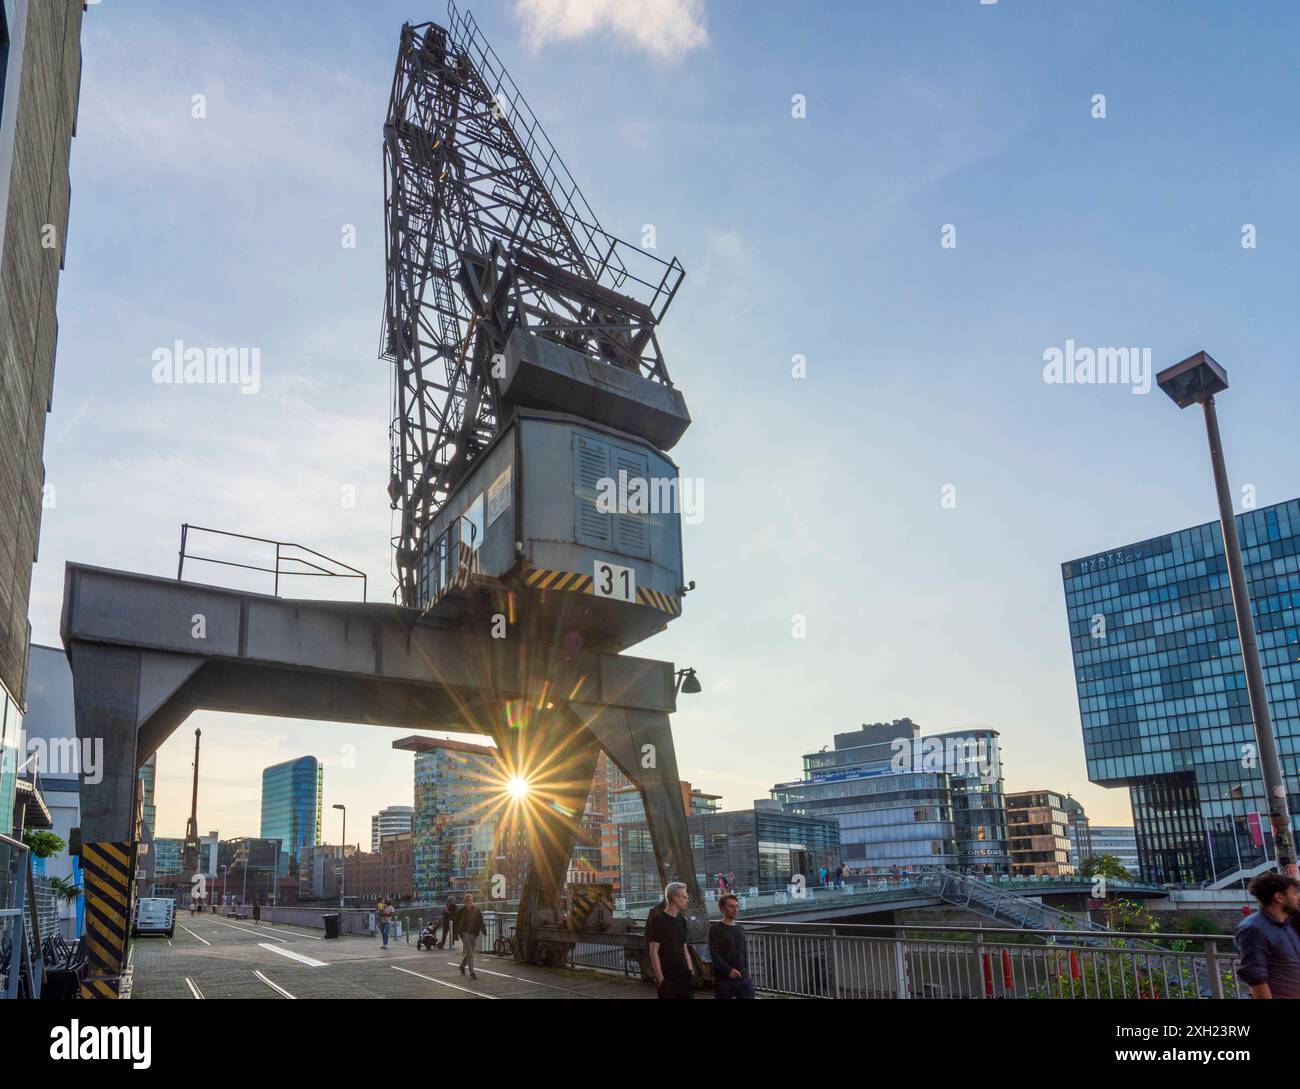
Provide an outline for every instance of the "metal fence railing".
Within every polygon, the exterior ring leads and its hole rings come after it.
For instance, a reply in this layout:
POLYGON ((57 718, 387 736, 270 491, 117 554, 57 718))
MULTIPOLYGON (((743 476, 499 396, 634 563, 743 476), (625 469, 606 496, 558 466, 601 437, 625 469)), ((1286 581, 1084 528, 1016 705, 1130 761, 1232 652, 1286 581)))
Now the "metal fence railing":
POLYGON ((747 927, 750 969, 758 990, 814 998, 1122 999, 1141 998, 1201 999, 1246 997, 1249 989, 1239 980, 1232 936, 1112 933, 1088 946, 1077 945, 1078 931, 997 929, 961 930, 957 928, 755 923, 747 927))

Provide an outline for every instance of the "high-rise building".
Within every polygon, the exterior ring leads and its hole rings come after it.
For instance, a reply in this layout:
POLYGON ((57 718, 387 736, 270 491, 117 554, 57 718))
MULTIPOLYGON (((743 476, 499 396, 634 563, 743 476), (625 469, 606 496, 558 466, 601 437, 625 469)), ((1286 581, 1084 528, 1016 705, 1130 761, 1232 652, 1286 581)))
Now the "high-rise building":
POLYGON ((1071 843, 1064 796, 1050 791, 1028 791, 1007 794, 1005 799, 1012 873, 1019 876, 1070 876, 1076 872, 1071 860, 1071 843))
POLYGON ((414 810, 412 806, 398 805, 386 807, 371 817, 371 852, 379 852, 382 836, 403 833, 410 833, 412 830, 414 810))
POLYGON ((70 194, 68 166, 77 113, 81 68, 80 31, 83 8, 82 0, 5 0, 0 5, 0 832, 9 833, 15 804, 30 638, 28 611, 32 565, 36 563, 41 511, 54 501, 55 492, 46 484, 42 457, 46 415, 51 410, 57 334, 56 297, 65 252, 70 194))
POLYGON ((322 833, 323 767, 315 757, 305 756, 266 768, 262 775, 261 838, 280 840, 282 853, 280 872, 282 876, 292 873, 290 867, 296 865, 302 848, 320 843, 322 833))
MULTIPOLYGON (((1062 572, 1088 775, 1096 784, 1129 787, 1141 872, 1148 881, 1196 884, 1260 863, 1273 852, 1219 522, 1210 522, 1062 564, 1062 572)), ((1300 499, 1237 515, 1268 698, 1288 790, 1295 790, 1300 739, 1300 618, 1295 601, 1300 582, 1300 499)), ((1300 816, 1300 796, 1289 794, 1293 820, 1300 816)))
POLYGON ((983 726, 929 736, 907 717, 889 722, 872 724, 833 737, 833 748, 803 755, 804 779, 773 786, 772 796, 786 812, 839 820, 842 860, 853 869, 884 874, 900 868, 949 867, 992 873, 1007 873, 1010 865, 998 732, 983 726))
POLYGON ((144 825, 151 831, 156 831, 156 818, 155 791, 157 760, 157 754, 155 751, 139 769, 138 775, 143 791, 143 805, 142 820, 144 825))
POLYGON ((433 903, 449 893, 472 891, 484 894, 496 873, 504 877, 506 899, 516 899, 522 889, 527 855, 526 830, 522 820, 515 819, 504 795, 496 747, 416 735, 394 741, 393 748, 415 752, 413 840, 414 893, 416 901, 433 903))

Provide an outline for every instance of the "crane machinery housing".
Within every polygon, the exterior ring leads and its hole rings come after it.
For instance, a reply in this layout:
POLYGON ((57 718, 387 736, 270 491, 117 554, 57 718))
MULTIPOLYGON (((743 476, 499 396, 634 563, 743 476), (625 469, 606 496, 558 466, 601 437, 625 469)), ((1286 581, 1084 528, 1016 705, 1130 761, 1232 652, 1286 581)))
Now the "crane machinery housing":
POLYGON ((382 356, 395 364, 390 499, 401 523, 394 540, 398 602, 475 626, 503 612, 529 637, 617 651, 650 636, 680 614, 683 583, 678 472, 667 454, 691 422, 684 399, 669 376, 656 331, 683 278, 682 266, 606 234, 537 120, 468 13, 460 15, 452 4, 447 29, 433 23, 403 26, 384 135, 387 274, 382 356), (609 503, 612 482, 638 493, 668 497, 668 503, 609 503))

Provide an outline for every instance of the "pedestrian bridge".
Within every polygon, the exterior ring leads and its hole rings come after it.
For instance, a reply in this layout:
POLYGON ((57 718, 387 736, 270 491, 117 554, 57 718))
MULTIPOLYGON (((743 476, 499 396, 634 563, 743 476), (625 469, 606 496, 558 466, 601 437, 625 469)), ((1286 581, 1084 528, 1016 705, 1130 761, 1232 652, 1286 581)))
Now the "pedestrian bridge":
MULTIPOLYGON (((847 883, 843 886, 787 886, 775 889, 737 888, 742 916, 747 919, 797 919, 808 922, 848 919, 866 915, 948 905, 966 909, 1006 925, 1028 929, 1049 929, 1064 925, 1079 926, 1078 916, 1095 890, 1094 880, 1082 877, 1042 878, 1026 877, 976 878, 939 868, 910 878, 870 878, 847 883), (1075 910, 1043 904, 1043 897, 1079 900, 1075 910)), ((1106 896, 1145 899, 1168 898, 1169 890, 1149 882, 1109 880, 1105 887, 1106 896)), ((654 902, 627 903, 620 913, 636 918, 644 917, 654 902)), ((705 893, 710 916, 719 916, 716 890, 705 893)))

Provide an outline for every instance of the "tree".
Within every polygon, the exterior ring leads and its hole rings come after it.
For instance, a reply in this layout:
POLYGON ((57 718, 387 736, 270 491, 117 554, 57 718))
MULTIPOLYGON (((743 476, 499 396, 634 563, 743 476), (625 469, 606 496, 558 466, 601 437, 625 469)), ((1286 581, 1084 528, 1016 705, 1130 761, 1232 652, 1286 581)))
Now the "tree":
POLYGON ((62 851, 66 846, 65 841, 52 832, 40 829, 25 829, 23 835, 23 842, 30 850, 35 858, 48 858, 62 851))
POLYGON ((1111 854, 1102 854, 1088 857, 1081 866, 1081 874, 1085 877, 1101 876, 1108 880, 1123 881, 1133 881, 1133 875, 1123 866, 1118 858, 1111 854))

